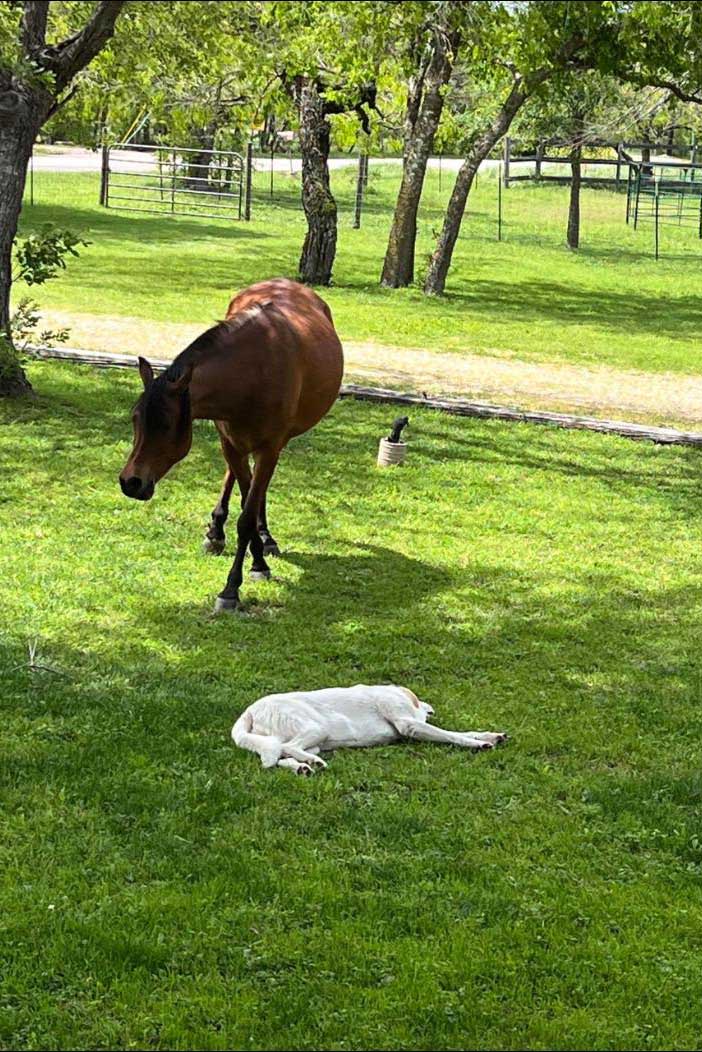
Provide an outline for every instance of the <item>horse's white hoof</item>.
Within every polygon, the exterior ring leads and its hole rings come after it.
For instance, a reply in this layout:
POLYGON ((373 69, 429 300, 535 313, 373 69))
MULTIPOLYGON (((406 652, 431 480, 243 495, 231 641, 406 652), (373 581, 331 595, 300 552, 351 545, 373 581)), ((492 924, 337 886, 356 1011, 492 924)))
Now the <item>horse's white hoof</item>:
POLYGON ((234 613, 242 609, 241 604, 238 599, 231 599, 218 596, 215 603, 214 612, 217 615, 225 613, 234 613))
POLYGON ((224 550, 225 546, 225 541, 214 540, 208 537, 205 537, 202 547, 205 554, 221 555, 224 550))
POLYGON ((253 581, 268 580, 271 578, 271 574, 270 570, 262 571, 251 570, 249 573, 249 579, 253 581))

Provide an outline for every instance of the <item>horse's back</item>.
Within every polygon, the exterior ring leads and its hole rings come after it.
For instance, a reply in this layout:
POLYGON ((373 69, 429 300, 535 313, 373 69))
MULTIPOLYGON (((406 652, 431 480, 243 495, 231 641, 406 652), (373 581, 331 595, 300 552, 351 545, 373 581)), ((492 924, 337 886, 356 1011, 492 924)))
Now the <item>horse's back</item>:
POLYGON ((226 318, 232 320, 243 312, 259 307, 272 323, 277 312, 292 338, 283 333, 281 324, 272 324, 261 330, 259 352, 277 360, 276 376, 280 378, 281 394, 290 395, 292 412, 286 439, 310 429, 326 414, 337 398, 343 373, 343 352, 328 305, 316 292, 304 285, 284 278, 276 278, 257 283, 237 294, 230 303, 226 318))

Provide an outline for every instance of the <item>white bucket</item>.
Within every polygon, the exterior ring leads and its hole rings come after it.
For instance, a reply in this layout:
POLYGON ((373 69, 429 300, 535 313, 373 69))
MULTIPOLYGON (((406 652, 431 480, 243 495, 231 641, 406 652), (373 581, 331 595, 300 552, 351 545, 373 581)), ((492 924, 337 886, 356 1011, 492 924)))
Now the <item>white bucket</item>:
POLYGON ((404 441, 392 442, 385 438, 380 438, 379 445, 377 463, 379 467, 397 466, 403 463, 405 459, 407 449, 407 445, 404 441))

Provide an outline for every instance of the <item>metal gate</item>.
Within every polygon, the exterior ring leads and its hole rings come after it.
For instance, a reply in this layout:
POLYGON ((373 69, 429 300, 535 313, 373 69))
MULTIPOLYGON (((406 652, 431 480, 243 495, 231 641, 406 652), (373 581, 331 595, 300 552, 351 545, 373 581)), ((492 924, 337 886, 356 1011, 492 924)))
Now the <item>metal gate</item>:
POLYGON ((103 147, 100 198, 100 205, 118 210, 156 214, 202 217, 218 219, 241 219, 244 211, 244 179, 246 168, 243 156, 233 151, 195 149, 178 147, 143 146, 124 143, 117 143, 103 147))

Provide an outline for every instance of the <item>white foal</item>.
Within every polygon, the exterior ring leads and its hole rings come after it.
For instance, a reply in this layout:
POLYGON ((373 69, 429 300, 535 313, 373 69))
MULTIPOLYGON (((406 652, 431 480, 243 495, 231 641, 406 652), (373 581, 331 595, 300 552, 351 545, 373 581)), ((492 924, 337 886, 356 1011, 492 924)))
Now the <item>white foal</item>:
POLYGON ((384 745, 406 739, 453 745, 474 750, 488 749, 508 738, 505 733, 445 731, 426 722, 434 713, 432 707, 422 702, 407 688, 396 686, 358 686, 268 695, 256 701, 244 711, 232 728, 232 738, 235 744, 258 754, 264 767, 280 766, 300 774, 310 775, 315 767, 323 768, 327 766, 318 753, 339 748, 384 745))

